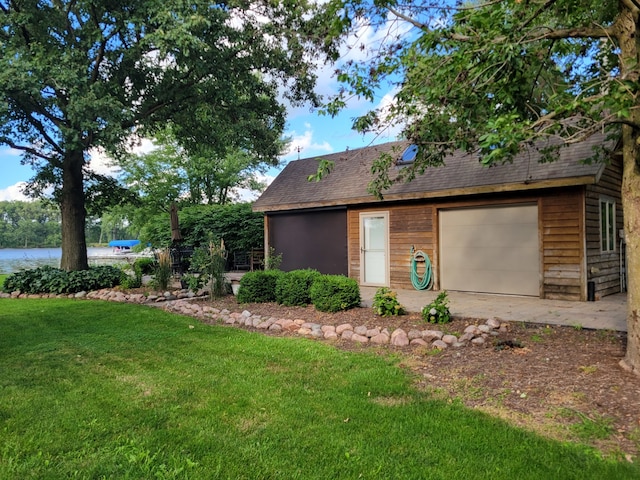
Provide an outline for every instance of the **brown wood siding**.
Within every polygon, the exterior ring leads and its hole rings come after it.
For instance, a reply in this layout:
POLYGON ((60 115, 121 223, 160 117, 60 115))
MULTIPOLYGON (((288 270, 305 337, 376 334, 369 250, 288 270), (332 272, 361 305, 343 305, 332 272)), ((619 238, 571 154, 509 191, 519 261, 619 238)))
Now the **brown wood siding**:
POLYGON ((583 193, 581 187, 571 190, 549 193, 541 197, 539 201, 539 210, 541 233, 542 283, 542 297, 550 299, 577 300, 586 300, 586 288, 584 284, 584 275, 583 234, 584 230, 583 211, 583 193))
POLYGON ((348 225, 349 277, 360 280, 360 260, 359 217, 360 213, 380 211, 389 212, 389 230, 390 256, 389 260, 390 284, 392 288, 403 289, 412 289, 410 274, 411 268, 411 256, 410 252, 412 245, 417 250, 422 250, 433 262, 434 238, 433 206, 426 204, 422 205, 387 206, 374 208, 350 209, 348 215, 348 225))
POLYGON ((623 214, 621 202, 621 189, 622 167, 620 159, 614 156, 610 164, 606 166, 597 184, 587 186, 585 202, 586 218, 586 250, 587 280, 595 282, 596 299, 608 295, 621 292, 620 277, 620 238, 617 232, 623 228, 623 214), (601 252, 600 216, 600 197, 612 199, 616 201, 616 223, 615 250, 611 252, 601 252))

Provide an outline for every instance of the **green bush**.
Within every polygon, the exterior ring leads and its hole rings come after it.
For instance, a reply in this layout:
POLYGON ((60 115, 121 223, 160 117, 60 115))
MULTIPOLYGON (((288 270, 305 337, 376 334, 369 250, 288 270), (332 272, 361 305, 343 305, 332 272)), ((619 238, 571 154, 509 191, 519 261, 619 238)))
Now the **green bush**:
POLYGON ((448 306, 449 301, 448 299, 446 290, 443 290, 436 298, 434 301, 424 307, 421 312, 423 320, 429 323, 445 324, 451 321, 451 315, 448 306))
POLYGON ((259 270, 246 273, 242 278, 240 282, 240 286, 237 297, 238 303, 249 303, 253 302, 258 303, 272 302, 276 301, 276 285, 279 277, 283 275, 283 272, 279 270, 267 270, 263 271, 259 270))
POLYGON ((341 275, 320 275, 313 283, 310 289, 311 300, 316 309, 325 312, 336 312, 341 310, 345 310, 359 306, 361 300, 359 286, 355 280, 341 275))
POLYGON ((87 270, 67 272, 60 269, 48 266, 44 266, 35 269, 18 272, 8 276, 5 280, 2 291, 9 293, 18 290, 24 293, 53 293, 57 294, 76 293, 82 291, 89 291, 104 288, 110 288, 119 284, 122 272, 119 268, 112 266, 99 266, 91 267, 87 270))
POLYGON ((382 316, 390 316, 403 315, 405 312, 403 307, 397 299, 397 293, 386 287, 382 287, 377 290, 373 300, 373 309, 376 314, 382 316))
POLYGON ((146 257, 144 258, 140 258, 136 259, 133 265, 134 271, 136 275, 152 275, 157 267, 156 260, 150 257, 146 257))
POLYGON ((120 275, 120 286, 125 289, 129 289, 138 288, 142 286, 142 277, 137 274, 137 271, 132 275, 127 272, 123 270, 120 275))
POLYGON ((277 303, 287 306, 305 306, 311 303, 310 288, 314 280, 321 275, 317 270, 311 269, 306 269, 302 270, 295 270, 283 273, 277 280, 275 294, 277 303))

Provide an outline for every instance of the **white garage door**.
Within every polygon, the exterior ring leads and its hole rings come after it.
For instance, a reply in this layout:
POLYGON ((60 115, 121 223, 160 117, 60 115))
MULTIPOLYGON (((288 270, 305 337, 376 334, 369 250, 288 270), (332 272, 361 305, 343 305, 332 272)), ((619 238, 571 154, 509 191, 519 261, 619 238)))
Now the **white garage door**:
POLYGON ((539 296, 539 259, 538 216, 537 205, 514 205, 507 206, 443 210, 439 212, 440 226, 441 277, 441 287, 445 289, 475 292, 528 295, 539 296))

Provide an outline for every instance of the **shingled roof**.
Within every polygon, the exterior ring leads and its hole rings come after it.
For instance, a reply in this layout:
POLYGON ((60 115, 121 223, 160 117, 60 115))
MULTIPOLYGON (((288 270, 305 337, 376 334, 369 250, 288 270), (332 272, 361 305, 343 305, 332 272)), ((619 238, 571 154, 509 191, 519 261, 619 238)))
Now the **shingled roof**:
MULTIPOLYGON (((560 149, 558 159, 549 163, 540 163, 541 155, 535 148, 522 152, 509 164, 486 167, 479 163, 476 155, 458 152, 446 158, 444 166, 430 168, 411 182, 398 184, 385 191, 383 202, 428 198, 437 198, 497 192, 526 190, 597 183, 604 168, 602 163, 585 164, 580 162, 594 155, 594 148, 605 142, 605 134, 595 134, 582 143, 569 145, 560 149)), ((290 162, 253 205, 253 211, 279 211, 381 202, 367 192, 367 185, 372 180, 371 163, 383 153, 388 152, 399 158, 409 142, 392 142, 384 144, 290 162), (316 173, 320 159, 334 162, 335 168, 319 182, 308 182, 308 177, 316 173)))

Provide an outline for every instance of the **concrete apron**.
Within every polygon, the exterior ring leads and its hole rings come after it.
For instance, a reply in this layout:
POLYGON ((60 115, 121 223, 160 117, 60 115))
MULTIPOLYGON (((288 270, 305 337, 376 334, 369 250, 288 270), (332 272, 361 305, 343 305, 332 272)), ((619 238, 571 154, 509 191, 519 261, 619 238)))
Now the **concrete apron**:
MULTIPOLYGON (((537 323, 619 331, 627 331, 626 314, 626 294, 618 294, 607 296, 596 302, 580 302, 556 300, 545 300, 533 297, 506 295, 480 294, 452 291, 448 291, 449 307, 453 317, 480 319, 496 318, 505 321, 537 323)), ((396 290, 399 302, 410 312, 420 312, 422 307, 430 303, 440 292, 428 290, 423 291, 411 290, 396 290)), ((361 287, 362 306, 371 307, 377 287, 361 287)))

